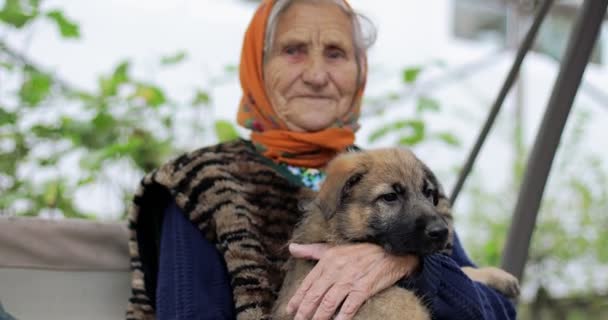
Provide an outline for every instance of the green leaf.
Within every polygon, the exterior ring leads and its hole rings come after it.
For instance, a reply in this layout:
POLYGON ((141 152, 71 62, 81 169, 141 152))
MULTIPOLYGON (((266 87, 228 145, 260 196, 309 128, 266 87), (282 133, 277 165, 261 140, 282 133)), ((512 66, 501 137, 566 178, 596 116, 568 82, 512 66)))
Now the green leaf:
POLYGON ((87 185, 94 182, 95 180, 95 178, 94 174, 92 174, 78 180, 77 185, 80 187, 86 185, 87 185))
POLYGON ((128 73, 130 65, 129 61, 123 61, 114 70, 112 78, 115 82, 122 83, 129 81, 129 78, 128 73))
POLYGON ((64 38, 77 38, 80 36, 79 27, 76 23, 67 19, 61 11, 57 10, 54 10, 47 13, 46 16, 55 22, 58 27, 61 34, 64 38))
POLYGON ((116 122, 115 118, 110 114, 104 111, 101 111, 93 118, 92 123, 95 128, 96 131, 105 131, 110 130, 115 126, 116 122))
POLYGON ((135 92, 132 96, 132 98, 138 98, 144 101, 147 105, 155 107, 159 106, 166 102, 165 96, 161 89, 155 86, 143 84, 138 84, 135 92))
POLYGON ((51 166, 56 167, 57 164, 60 159, 63 155, 64 154, 55 154, 53 155, 47 156, 46 158, 40 159, 38 161, 39 165, 44 166, 51 166))
POLYGON ((210 102, 210 97, 208 93, 204 91, 198 89, 192 101, 192 105, 195 106, 204 105, 208 105, 210 102))
POLYGON ((409 84, 413 84, 417 79, 419 75, 422 70, 422 67, 418 66, 413 67, 407 68, 403 70, 403 79, 404 83, 409 84))
POLYGON ((579 195, 580 199, 580 208, 584 211, 589 210, 593 203, 593 195, 591 190, 589 186, 585 185, 585 183, 574 177, 570 183, 573 190, 579 195))
POLYGON ((600 262, 605 264, 608 263, 608 250, 605 248, 608 248, 608 236, 604 233, 602 233, 598 238, 596 243, 595 245, 596 249, 597 257, 600 262))
POLYGON ((100 85, 101 91, 103 96, 114 96, 118 93, 118 88, 123 84, 129 82, 129 75, 128 75, 130 64, 128 61, 123 61, 116 67, 112 74, 110 78, 104 77, 100 77, 100 85))
POLYGON ((414 146, 420 143, 424 140, 424 133, 420 133, 420 134, 411 135, 407 136, 403 136, 399 138, 398 143, 400 145, 411 146, 409 147, 414 146))
POLYGON ((8 62, 2 61, 0 61, 0 67, 8 71, 12 71, 14 68, 15 67, 14 64, 8 62))
POLYGON ((384 126, 372 132, 370 136, 368 138, 368 142, 371 143, 372 143, 387 135, 391 130, 390 126, 384 126))
POLYGON ((161 58, 161 64, 164 65, 173 65, 181 62, 185 59, 187 55, 185 51, 180 51, 175 54, 167 56, 161 58))
POLYGON ((215 131, 218 138, 220 142, 222 142, 234 140, 238 138, 239 136, 233 124, 225 120, 218 120, 216 121, 215 122, 215 131))
POLYGON ((100 160, 102 160, 124 156, 127 156, 134 153, 146 143, 143 139, 131 137, 126 143, 115 143, 108 146, 100 150, 99 154, 100 160))
POLYGON ((168 114, 170 115, 161 116, 161 121, 164 127, 169 128, 171 128, 173 123, 173 116, 172 114, 168 114))
POLYGON ((2 21, 17 28, 21 28, 30 21, 38 15, 36 11, 30 12, 32 13, 25 12, 21 5, 20 0, 5 0, 4 6, 0 12, 0 21, 2 21))
POLYGON ((39 124, 34 126, 29 130, 34 134, 34 135, 40 138, 51 139, 51 140, 59 138, 61 134, 61 130, 55 127, 39 124))
POLYGON ((15 124, 17 119, 17 115, 14 113, 6 111, 3 107, 0 106, 0 126, 7 125, 13 125, 15 124))
POLYGON ((52 81, 51 77, 45 74, 31 70, 27 70, 26 73, 26 78, 21 87, 19 91, 19 95, 22 101, 31 106, 36 106, 43 100, 47 97, 50 92, 52 81))
MULTIPOLYGON (((6 139, 12 141, 14 144, 13 148, 8 152, 0 152, 0 172, 5 173, 14 177, 17 175, 16 170, 28 156, 30 152, 30 145, 27 144, 25 134, 22 132, 11 132, 9 133, 2 133, 0 136, 1 140, 6 139)), ((22 181, 16 179, 14 183, 18 184, 22 181)), ((0 191, 0 196, 2 193, 0 191)))
POLYGON ((413 120, 406 123, 406 128, 409 128, 410 130, 407 135, 402 135, 399 140, 399 144, 402 145, 413 146, 423 141, 425 137, 425 126, 424 122, 417 120, 413 120))
POLYGON ((496 239, 489 239, 486 243, 484 247, 484 251, 486 255, 486 263, 489 265, 498 265, 500 261, 500 254, 499 249, 500 251, 501 246, 498 244, 496 239))
POLYGON ((101 152, 99 151, 95 151, 97 152, 91 152, 86 154, 80 159, 79 164, 81 169, 86 170, 92 172, 98 171, 101 169, 103 162, 103 156, 101 152))
POLYGON ((407 135, 400 137, 400 144, 413 145, 419 142, 424 139, 425 133, 425 124, 420 120, 403 120, 390 123, 372 132, 372 133, 368 139, 369 142, 372 143, 381 138, 392 132, 396 133, 400 133, 405 129, 411 130, 407 135))
POLYGON ((5 208, 9 208, 17 201, 22 200, 23 196, 22 195, 15 192, 11 192, 5 193, 3 192, 0 196, 0 208, 5 209, 5 208))
POLYGON ((451 146, 457 147, 462 145, 459 139, 454 135, 448 132, 443 132, 436 135, 436 137, 441 141, 451 146))
POLYGON ((160 165, 167 160, 167 159, 175 150, 173 149, 174 145, 170 139, 160 140, 154 136, 151 132, 139 129, 135 129, 129 139, 135 139, 135 141, 139 140, 146 143, 139 144, 137 149, 130 153, 130 157, 141 170, 147 172, 152 170, 160 165))
POLYGON ((43 200, 46 206, 50 207, 54 207, 56 206, 60 191, 60 186, 58 181, 51 181, 47 183, 46 183, 44 187, 43 200))
POLYGON ((440 111, 440 106, 438 101, 432 98, 422 96, 418 98, 416 112, 418 113, 422 113, 426 111, 436 112, 440 111))
POLYGON ((224 68, 225 72, 230 73, 234 73, 238 71, 238 67, 235 65, 226 65, 224 68))

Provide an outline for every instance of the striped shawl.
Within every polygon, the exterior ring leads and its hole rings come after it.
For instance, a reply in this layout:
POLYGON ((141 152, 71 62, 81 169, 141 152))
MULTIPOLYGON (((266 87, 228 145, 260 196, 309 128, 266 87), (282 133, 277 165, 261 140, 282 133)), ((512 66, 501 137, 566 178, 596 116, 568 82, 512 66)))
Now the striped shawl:
POLYGON ((132 274, 132 292, 127 311, 127 320, 155 319, 155 296, 158 267, 160 229, 163 211, 173 198, 185 214, 218 249, 223 256, 230 274, 237 319, 270 319, 269 315, 284 275, 281 267, 289 255, 285 245, 298 218, 297 200, 298 194, 306 189, 288 180, 266 159, 259 156, 248 141, 238 140, 197 150, 177 158, 145 176, 142 180, 129 211, 129 222, 130 236, 129 245, 132 274))

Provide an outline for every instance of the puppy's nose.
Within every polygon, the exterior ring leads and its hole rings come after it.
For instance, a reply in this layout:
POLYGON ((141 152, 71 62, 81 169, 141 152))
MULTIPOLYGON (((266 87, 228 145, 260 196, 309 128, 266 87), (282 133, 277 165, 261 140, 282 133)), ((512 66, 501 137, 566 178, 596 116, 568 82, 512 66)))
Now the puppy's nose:
POLYGON ((431 224, 425 228, 425 233, 428 238, 432 240, 442 240, 442 241, 446 239, 448 234, 448 227, 443 224, 431 224))

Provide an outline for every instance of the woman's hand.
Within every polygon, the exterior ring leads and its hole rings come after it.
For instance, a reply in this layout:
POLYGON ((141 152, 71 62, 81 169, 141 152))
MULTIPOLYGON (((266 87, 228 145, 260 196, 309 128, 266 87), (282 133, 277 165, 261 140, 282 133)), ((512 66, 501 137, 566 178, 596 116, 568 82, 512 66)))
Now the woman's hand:
POLYGON ((404 277, 412 274, 419 266, 420 262, 418 257, 413 255, 401 256, 390 255, 379 246, 372 244, 365 243, 337 246, 333 247, 323 244, 312 244, 308 245, 290 244, 289 249, 293 257, 320 260, 306 277, 288 304, 287 311, 291 314, 297 311, 295 320, 311 319, 330 319, 340 305, 344 301, 335 320, 352 319, 361 305, 369 298, 375 294, 391 286, 404 277))

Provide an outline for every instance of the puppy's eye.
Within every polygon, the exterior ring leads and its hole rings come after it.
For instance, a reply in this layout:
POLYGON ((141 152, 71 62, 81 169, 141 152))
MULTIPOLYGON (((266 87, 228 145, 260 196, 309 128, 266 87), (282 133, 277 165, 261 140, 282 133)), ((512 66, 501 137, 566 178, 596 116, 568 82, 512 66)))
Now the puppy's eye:
POLYGON ((438 195, 436 190, 429 188, 428 188, 424 190, 424 196, 436 206, 438 203, 438 195))
POLYGON ((438 193, 436 189, 431 188, 427 182, 425 181, 423 188, 423 192, 424 196, 436 206, 438 203, 438 193))
POLYGON ((380 196, 380 197, 383 201, 388 202, 393 202, 397 200, 398 199, 398 195, 395 193, 387 193, 380 196))
POLYGON ((346 190, 347 189, 351 189, 353 186, 361 181, 363 175, 361 174, 356 174, 354 175, 348 179, 345 185, 346 190))

